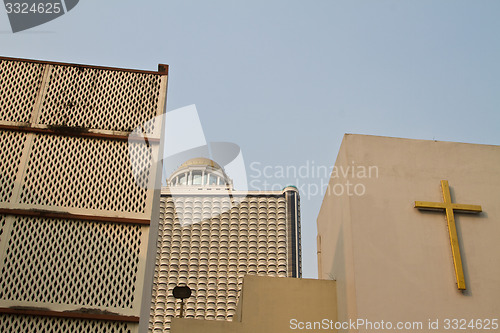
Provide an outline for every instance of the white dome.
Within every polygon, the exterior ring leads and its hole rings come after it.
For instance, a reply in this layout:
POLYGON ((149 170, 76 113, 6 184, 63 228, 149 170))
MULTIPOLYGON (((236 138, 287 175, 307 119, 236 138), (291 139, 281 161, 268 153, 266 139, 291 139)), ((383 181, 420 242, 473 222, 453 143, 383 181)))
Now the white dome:
POLYGON ((202 188, 207 187, 224 187, 226 188, 232 185, 232 181, 225 173, 222 167, 211 159, 200 157, 191 159, 185 162, 172 174, 168 180, 168 186, 177 187, 177 186, 202 188))

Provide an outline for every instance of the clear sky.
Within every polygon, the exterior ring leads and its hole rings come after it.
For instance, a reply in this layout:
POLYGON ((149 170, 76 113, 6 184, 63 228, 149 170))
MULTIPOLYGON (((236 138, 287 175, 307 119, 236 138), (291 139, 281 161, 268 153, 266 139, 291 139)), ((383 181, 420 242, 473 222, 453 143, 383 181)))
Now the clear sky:
POLYGON ((316 219, 325 189, 318 190, 329 176, 312 175, 312 170, 332 169, 344 133, 353 133, 499 145, 500 139, 500 0, 462 0, 340 0, 164 1, 107 1, 83 0, 70 12, 50 22, 26 31, 12 34, 4 8, 0 10, 0 55, 14 57, 150 70, 156 70, 158 63, 170 64, 167 112, 193 103, 197 107, 207 141, 223 141, 236 143, 241 147, 252 189, 264 189, 264 180, 276 188, 295 183, 301 191, 303 250, 303 273, 305 277, 316 277, 316 219), (298 171, 302 167, 302 175, 293 176, 293 167, 298 171), (280 174, 280 169, 289 167, 289 173, 280 174))

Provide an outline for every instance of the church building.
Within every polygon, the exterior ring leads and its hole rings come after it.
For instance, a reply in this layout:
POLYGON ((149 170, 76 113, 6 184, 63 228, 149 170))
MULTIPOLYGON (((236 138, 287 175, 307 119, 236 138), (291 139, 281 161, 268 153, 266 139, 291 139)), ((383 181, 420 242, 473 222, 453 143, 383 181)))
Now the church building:
POLYGON ((414 325, 412 331, 432 332, 441 331, 460 332, 465 327, 471 331, 499 331, 500 297, 500 191, 500 146, 345 134, 334 168, 347 170, 351 166, 358 166, 348 172, 332 175, 317 219, 318 233, 318 278, 335 280, 337 285, 338 321, 344 321, 360 319, 373 322, 390 322, 394 328, 399 322, 408 326, 421 323, 421 329, 414 325), (340 194, 339 185, 348 183, 359 191, 340 194), (366 170, 372 169, 373 173, 362 172, 360 165, 366 170))

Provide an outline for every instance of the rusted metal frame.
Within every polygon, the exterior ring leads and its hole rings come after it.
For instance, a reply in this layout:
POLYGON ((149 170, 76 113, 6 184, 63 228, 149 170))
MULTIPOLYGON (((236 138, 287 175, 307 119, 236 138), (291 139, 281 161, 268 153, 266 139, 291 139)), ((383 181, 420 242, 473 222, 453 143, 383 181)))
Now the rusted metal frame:
POLYGON ((64 212, 51 211, 28 209, 0 208, 0 214, 22 216, 44 218, 69 219, 74 220, 81 220, 99 222, 105 222, 126 224, 143 225, 150 225, 150 219, 127 218, 108 216, 87 215, 79 214, 75 214, 64 212))
POLYGON ((6 57, 0 56, 0 60, 23 62, 27 62, 32 63, 53 65, 74 67, 94 69, 102 70, 106 70, 137 73, 143 74, 162 75, 168 75, 169 65, 165 64, 158 64, 158 71, 139 70, 135 69, 122 68, 101 66, 89 65, 70 63, 57 62, 37 60, 32 59, 18 58, 6 57))
POLYGON ((29 133, 66 136, 73 137, 84 137, 100 139, 106 139, 124 141, 145 141, 147 145, 161 142, 159 138, 151 138, 135 135, 116 134, 92 132, 85 129, 66 127, 44 128, 28 126, 11 125, 5 124, 0 124, 0 130, 15 131, 29 133))
POLYGON ((96 320, 113 321, 120 322, 139 323, 139 317, 133 316, 127 316, 114 314, 100 313, 81 312, 71 311, 58 311, 44 310, 34 309, 12 308, 0 308, 0 314, 14 315, 35 316, 51 317, 58 318, 73 319, 96 320))

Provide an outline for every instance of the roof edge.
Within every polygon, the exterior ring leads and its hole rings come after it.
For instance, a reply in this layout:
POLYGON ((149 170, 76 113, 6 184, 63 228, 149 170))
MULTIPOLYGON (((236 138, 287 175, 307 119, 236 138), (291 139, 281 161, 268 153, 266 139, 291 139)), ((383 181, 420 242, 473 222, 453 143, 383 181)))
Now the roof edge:
POLYGON ((90 65, 71 63, 59 62, 40 60, 21 58, 10 57, 0 56, 0 60, 26 62, 53 65, 74 67, 94 69, 129 72, 145 74, 162 75, 168 75, 169 66, 165 64, 158 64, 158 71, 154 71, 134 69, 113 67, 90 65))

